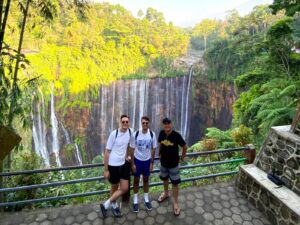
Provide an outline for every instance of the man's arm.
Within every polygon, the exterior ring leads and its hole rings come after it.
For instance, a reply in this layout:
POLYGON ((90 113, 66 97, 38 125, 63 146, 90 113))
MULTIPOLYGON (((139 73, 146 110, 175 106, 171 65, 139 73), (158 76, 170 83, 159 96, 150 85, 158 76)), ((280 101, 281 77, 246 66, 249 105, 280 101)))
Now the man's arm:
POLYGON ((158 143, 158 154, 159 160, 161 157, 161 145, 162 144, 158 143))
POLYGON ((108 163, 109 158, 111 150, 107 149, 105 149, 104 156, 104 176, 107 180, 109 178, 108 163))
POLYGON ((150 167, 150 171, 154 170, 153 169, 155 154, 155 150, 156 149, 152 148, 151 153, 151 157, 150 161, 151 159, 150 167))
POLYGON ((183 162, 186 155, 187 149, 187 145, 184 145, 182 148, 181 162, 182 160, 183 162))

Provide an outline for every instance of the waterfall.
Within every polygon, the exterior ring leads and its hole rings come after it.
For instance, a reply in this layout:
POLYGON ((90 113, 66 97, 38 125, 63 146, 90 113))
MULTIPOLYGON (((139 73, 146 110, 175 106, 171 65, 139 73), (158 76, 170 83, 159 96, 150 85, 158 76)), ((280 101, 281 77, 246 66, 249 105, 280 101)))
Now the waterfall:
POLYGON ((156 78, 145 80, 122 80, 116 81, 110 85, 99 87, 99 98, 91 97, 92 108, 77 111, 67 112, 62 116, 58 116, 58 112, 55 112, 55 106, 54 85, 50 88, 49 113, 45 108, 44 97, 42 96, 34 104, 35 110, 32 114, 33 122, 33 136, 35 151, 44 158, 46 164, 49 165, 49 153, 55 154, 55 160, 58 167, 62 164, 67 164, 72 163, 81 165, 83 160, 83 152, 89 162, 96 156, 103 153, 108 136, 110 132, 118 127, 119 123, 119 119, 122 114, 126 114, 130 116, 131 126, 134 130, 141 129, 140 118, 144 115, 149 116, 151 123, 151 128, 157 135, 161 128, 161 121, 163 117, 167 116, 171 118, 174 125, 174 129, 179 131, 185 139, 189 139, 190 119, 190 111, 192 99, 190 95, 192 87, 192 68, 187 75, 174 78, 156 78), (67 144, 71 144, 74 150, 72 159, 66 157, 67 144), (82 143, 82 147, 74 142, 74 139, 82 136, 88 137, 82 143), (44 119, 50 123, 49 129, 46 129, 44 119), (74 130, 70 131, 69 126, 73 128, 79 127, 80 131, 74 130), (63 119, 58 122, 58 118, 63 119))
POLYGON ((103 130, 103 131, 108 128, 106 126, 105 124, 106 120, 106 112, 107 106, 106 108, 107 102, 107 98, 106 98, 107 96, 106 91, 107 93, 107 89, 106 87, 102 87, 101 98, 101 119, 100 117, 101 123, 101 130, 103 130))
POLYGON ((132 113, 130 117, 130 118, 132 122, 132 128, 135 129, 135 123, 136 107, 136 100, 137 84, 137 80, 134 80, 133 83, 133 87, 131 87, 131 91, 132 105, 131 104, 132 108, 132 113))
POLYGON ((50 165, 49 155, 47 150, 46 141, 46 128, 44 120, 45 116, 45 108, 44 97, 42 92, 39 88, 40 95, 41 93, 42 105, 42 113, 40 110, 40 106, 38 101, 36 101, 36 114, 35 112, 36 117, 35 118, 33 112, 31 112, 33 123, 32 132, 34 144, 34 149, 36 153, 42 157, 44 161, 46 166, 50 165))
POLYGON ((139 124, 138 122, 139 126, 139 130, 140 129, 142 128, 140 120, 141 118, 144 114, 144 107, 145 91, 145 80, 141 80, 139 86, 140 87, 139 92, 139 119, 138 117, 139 124))
POLYGON ((149 96, 148 96, 149 94, 149 90, 148 92, 149 88, 149 81, 147 80, 145 80, 145 93, 144 108, 144 115, 147 115, 148 111, 147 108, 148 110, 148 102, 149 96))
POLYGON ((76 154, 76 158, 80 166, 81 164, 82 166, 82 159, 79 149, 78 145, 76 143, 74 144, 75 146, 76 152, 75 156, 76 154))
POLYGON ((185 75, 183 81, 182 86, 183 84, 182 89, 182 93, 181 100, 182 98, 181 105, 181 111, 180 115, 181 119, 180 122, 181 120, 180 125, 180 133, 183 134, 184 126, 184 114, 185 110, 184 106, 185 106, 184 102, 185 98, 184 98, 186 93, 185 92, 186 81, 186 77, 185 75))
MULTIPOLYGON (((82 159, 79 149, 78 145, 75 142, 74 144, 76 152, 75 150, 75 156, 79 165, 82 165, 82 159)), ((61 125, 65 138, 66 142, 66 144, 71 144, 71 140, 68 132, 64 126, 62 122, 61 125)))
POLYGON ((165 88, 166 92, 165 90, 166 94, 165 98, 166 104, 165 102, 166 111, 165 115, 168 117, 170 117, 170 112, 169 108, 170 104, 169 96, 170 98, 169 89, 170 85, 169 84, 169 79, 166 79, 165 85, 167 86, 165 88))
POLYGON ((116 85, 114 81, 113 85, 112 98, 112 111, 111 116, 112 114, 111 121, 111 131, 114 130, 114 118, 115 104, 115 91, 116 93, 115 87, 116 85))
POLYGON ((62 122, 61 125, 66 141, 66 144, 70 144, 71 142, 69 134, 65 127, 64 126, 62 122))
POLYGON ((185 116, 184 123, 183 138, 186 139, 187 137, 187 131, 188 119, 189 103, 190 88, 191 84, 191 78, 193 70, 193 68, 192 66, 189 72, 188 84, 187 89, 186 95, 185 108, 185 116))
POLYGON ((56 163, 58 167, 61 167, 61 163, 59 155, 59 149, 58 132, 58 122, 55 114, 55 110, 54 93, 54 84, 52 85, 51 94, 51 121, 52 139, 52 151, 55 155, 56 163))

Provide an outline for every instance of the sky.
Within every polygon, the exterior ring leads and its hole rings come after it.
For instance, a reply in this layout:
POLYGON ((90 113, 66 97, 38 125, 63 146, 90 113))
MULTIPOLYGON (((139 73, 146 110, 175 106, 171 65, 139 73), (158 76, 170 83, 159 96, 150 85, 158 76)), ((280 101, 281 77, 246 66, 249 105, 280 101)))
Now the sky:
POLYGON ((222 19, 225 17, 227 10, 237 9, 242 16, 248 13, 252 10, 254 6, 261 4, 271 4, 274 0, 94 0, 100 2, 108 2, 112 4, 119 4, 121 5, 131 12, 133 16, 137 16, 137 12, 141 9, 145 13, 147 8, 150 7, 154 8, 160 12, 162 12, 167 22, 173 22, 175 25, 183 27, 191 27, 198 23, 202 20, 206 18, 217 19, 222 19))

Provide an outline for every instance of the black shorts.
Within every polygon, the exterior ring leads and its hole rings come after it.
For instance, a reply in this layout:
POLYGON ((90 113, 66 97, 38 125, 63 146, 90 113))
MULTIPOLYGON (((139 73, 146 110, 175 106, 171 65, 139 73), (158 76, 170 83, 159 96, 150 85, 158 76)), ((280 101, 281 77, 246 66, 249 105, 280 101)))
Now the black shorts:
POLYGON ((120 181, 120 179, 129 180, 130 178, 130 162, 129 164, 126 160, 125 164, 124 164, 120 166, 112 166, 108 165, 108 169, 110 174, 109 181, 112 184, 118 184, 120 181))

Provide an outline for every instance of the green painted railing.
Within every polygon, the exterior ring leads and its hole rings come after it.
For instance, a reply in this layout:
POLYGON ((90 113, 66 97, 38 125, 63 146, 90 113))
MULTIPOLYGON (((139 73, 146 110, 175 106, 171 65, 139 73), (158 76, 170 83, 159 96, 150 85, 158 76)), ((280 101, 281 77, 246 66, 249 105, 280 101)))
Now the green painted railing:
MULTIPOLYGON (((98 176, 96 177, 84 178, 73 180, 63 181, 41 184, 37 184, 25 186, 5 188, 0 188, 0 194, 6 193, 10 193, 18 191, 30 190, 38 188, 43 188, 59 186, 88 182, 105 180, 103 176, 98 176)), ((111 192, 107 189, 106 189, 97 191, 81 193, 76 193, 68 195, 59 196, 42 198, 38 199, 30 199, 21 201, 7 202, 0 202, 0 207, 12 206, 28 204, 50 201, 55 200, 61 200, 79 197, 83 197, 87 196, 98 195, 111 192)), ((78 166, 74 166, 57 168, 53 168, 36 170, 32 170, 12 172, 0 173, 0 176, 4 177, 8 177, 24 175, 28 175, 40 173, 44 173, 60 171, 64 171, 82 169, 87 168, 104 167, 103 163, 99 163, 97 164, 90 164, 78 166)), ((247 157, 249 152, 254 150, 250 147, 241 147, 239 148, 222 149, 213 151, 206 151, 194 153, 190 153, 185 156, 192 157, 207 156, 207 155, 224 153, 241 151, 245 151, 247 157)), ((215 161, 207 163, 203 163, 190 165, 180 166, 180 170, 202 167, 208 167, 218 165, 222 165, 232 163, 249 161, 249 157, 245 158, 241 158, 229 160, 219 161, 215 161)), ((187 182, 210 178, 222 176, 226 176, 235 174, 239 171, 228 171, 226 172, 218 173, 192 177, 182 179, 182 182, 187 182)), ((150 187, 163 185, 163 182, 155 182, 149 184, 150 187)), ((150 172, 153 173, 158 173, 160 169, 156 169, 150 172)))

